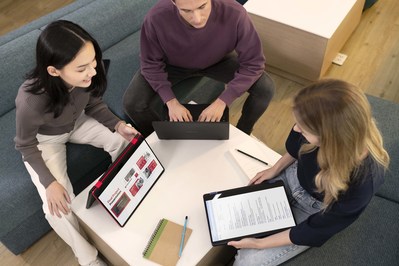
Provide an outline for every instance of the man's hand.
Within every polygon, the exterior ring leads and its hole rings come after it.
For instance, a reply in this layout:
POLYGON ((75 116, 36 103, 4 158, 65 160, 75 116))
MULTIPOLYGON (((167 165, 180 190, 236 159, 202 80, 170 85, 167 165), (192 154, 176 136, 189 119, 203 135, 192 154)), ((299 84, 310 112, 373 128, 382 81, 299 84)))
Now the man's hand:
POLYGON ((61 217, 61 212, 66 215, 70 212, 69 204, 71 203, 70 197, 69 197, 68 193, 62 185, 56 181, 54 181, 46 188, 46 192, 48 207, 51 215, 52 215, 56 214, 60 219, 61 217))
POLYGON ((223 115, 224 110, 226 107, 226 106, 225 102, 224 102, 218 98, 210 105, 205 109, 202 112, 199 117, 198 121, 203 122, 219 122, 221 118, 223 115))
POLYGON ((175 97, 174 99, 172 99, 166 103, 167 106, 169 111, 169 115, 170 121, 193 121, 192 116, 188 109, 186 109, 182 104, 181 105, 175 97))

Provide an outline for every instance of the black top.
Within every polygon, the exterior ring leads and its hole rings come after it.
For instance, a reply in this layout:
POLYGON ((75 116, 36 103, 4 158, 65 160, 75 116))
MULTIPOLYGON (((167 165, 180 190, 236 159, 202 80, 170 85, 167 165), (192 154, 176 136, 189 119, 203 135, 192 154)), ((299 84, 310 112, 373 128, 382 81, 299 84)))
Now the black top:
MULTIPOLYGON (((353 181, 349 184, 349 188, 346 192, 341 194, 336 202, 324 212, 322 211, 312 215, 306 220, 291 229, 290 234, 290 238, 293 243, 297 245, 316 246, 320 246, 325 243, 328 239, 348 226, 356 220, 366 207, 374 194, 384 181, 384 170, 371 156, 367 156, 355 175, 360 175, 359 181, 353 181)), ((300 147, 308 141, 299 133, 292 129, 286 141, 286 148, 289 154, 298 160, 297 176, 300 184, 308 193, 318 200, 323 201, 323 195, 317 192, 314 181, 319 169, 317 161, 317 156, 318 148, 309 153, 298 155, 300 147)), ((355 176, 352 172, 351 177, 355 176)))

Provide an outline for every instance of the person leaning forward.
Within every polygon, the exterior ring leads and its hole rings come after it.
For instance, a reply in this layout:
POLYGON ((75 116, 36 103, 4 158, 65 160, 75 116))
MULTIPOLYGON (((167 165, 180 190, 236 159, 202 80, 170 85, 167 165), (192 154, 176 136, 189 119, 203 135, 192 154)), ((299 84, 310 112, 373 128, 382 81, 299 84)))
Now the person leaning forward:
POLYGON ((254 125, 267 108, 274 94, 275 88, 274 83, 264 70, 265 60, 260 39, 245 9, 238 2, 231 0, 161 0, 147 13, 142 26, 140 43, 141 47, 141 68, 134 76, 123 98, 123 104, 126 114, 132 119, 143 135, 147 136, 153 132, 152 122, 161 119, 150 107, 150 101, 157 93, 169 109, 169 116, 172 121, 192 121, 192 117, 189 111, 177 100, 172 87, 184 79, 193 77, 204 76, 226 83, 225 90, 200 114, 199 121, 219 121, 226 106, 246 92, 250 93, 243 106, 242 113, 236 127, 249 135, 252 131, 254 125))

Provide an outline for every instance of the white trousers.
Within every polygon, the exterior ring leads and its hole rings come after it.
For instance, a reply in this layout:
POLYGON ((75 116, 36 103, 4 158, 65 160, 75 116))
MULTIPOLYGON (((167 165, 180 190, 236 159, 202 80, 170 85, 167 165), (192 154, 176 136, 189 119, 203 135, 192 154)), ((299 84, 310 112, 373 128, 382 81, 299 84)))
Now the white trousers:
MULTIPOLYGON (((113 133, 103 125, 94 119, 82 113, 76 122, 75 127, 72 132, 59 135, 44 135, 38 134, 37 137, 39 143, 38 147, 47 166, 56 179, 66 190, 70 196, 71 200, 75 197, 71 183, 67 173, 66 156, 66 142, 82 144, 89 144, 99 148, 102 148, 109 153, 113 162, 128 143, 122 136, 117 133, 113 133)), ((71 212, 67 215, 62 214, 61 218, 55 215, 51 215, 48 208, 45 187, 40 183, 38 175, 26 161, 25 165, 30 175, 33 182, 36 187, 43 202, 43 210, 46 218, 50 225, 54 230, 72 249, 80 264, 83 265, 88 264, 96 259, 98 252, 85 238, 80 231, 77 219, 71 212)))

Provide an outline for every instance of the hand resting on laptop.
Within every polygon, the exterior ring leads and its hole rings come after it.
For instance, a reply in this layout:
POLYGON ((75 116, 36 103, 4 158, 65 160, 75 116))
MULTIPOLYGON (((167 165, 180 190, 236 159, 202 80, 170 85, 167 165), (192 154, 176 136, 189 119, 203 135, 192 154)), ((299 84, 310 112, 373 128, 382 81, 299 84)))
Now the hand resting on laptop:
POLYGON ((176 98, 174 98, 166 103, 168 109, 168 113, 169 121, 192 122, 192 121, 205 122, 220 122, 224 112, 226 105, 221 99, 217 99, 200 113, 199 116, 193 116, 190 112, 184 105, 180 104, 176 98))
POLYGON ((192 121, 174 121, 169 118, 167 107, 165 106, 163 121, 153 121, 152 124, 159 139, 203 139, 224 140, 229 138, 229 112, 228 107, 224 108, 222 116, 218 122, 206 122, 208 121, 199 122, 198 119, 200 116, 210 105, 206 104, 184 104, 183 107, 188 110, 192 117, 192 121))
POLYGON ((218 98, 213 103, 203 110, 198 119, 199 122, 220 122, 221 119, 223 115, 226 105, 223 101, 218 98))

